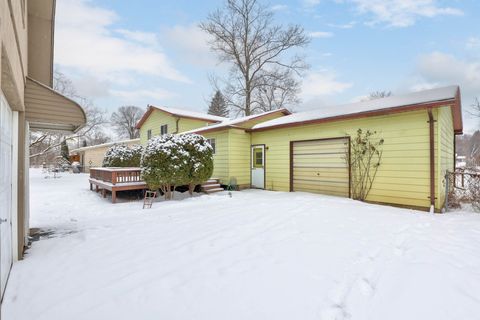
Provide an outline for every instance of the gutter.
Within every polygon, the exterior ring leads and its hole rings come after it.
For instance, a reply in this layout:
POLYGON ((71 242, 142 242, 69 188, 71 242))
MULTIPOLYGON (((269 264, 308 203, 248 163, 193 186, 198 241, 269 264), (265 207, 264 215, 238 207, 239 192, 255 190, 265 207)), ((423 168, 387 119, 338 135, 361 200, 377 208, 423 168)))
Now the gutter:
POLYGON ((434 119, 431 108, 427 109, 429 119, 428 124, 429 122, 429 134, 430 140, 429 138, 430 156, 430 202, 431 206, 430 208, 430 212, 433 213, 435 209, 435 153, 434 146, 435 148, 434 129, 434 123, 436 122, 434 119))

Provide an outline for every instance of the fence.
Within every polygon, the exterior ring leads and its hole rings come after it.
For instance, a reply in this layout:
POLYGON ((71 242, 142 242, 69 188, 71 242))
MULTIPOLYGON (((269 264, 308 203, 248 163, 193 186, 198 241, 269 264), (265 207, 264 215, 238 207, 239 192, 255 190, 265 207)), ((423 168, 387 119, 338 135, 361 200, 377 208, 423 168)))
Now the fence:
POLYGON ((461 170, 457 170, 453 172, 447 172, 445 178, 446 183, 445 190, 447 195, 445 205, 445 209, 459 208, 462 203, 470 203, 475 211, 480 211, 480 173, 475 171, 470 171, 466 168, 461 170))

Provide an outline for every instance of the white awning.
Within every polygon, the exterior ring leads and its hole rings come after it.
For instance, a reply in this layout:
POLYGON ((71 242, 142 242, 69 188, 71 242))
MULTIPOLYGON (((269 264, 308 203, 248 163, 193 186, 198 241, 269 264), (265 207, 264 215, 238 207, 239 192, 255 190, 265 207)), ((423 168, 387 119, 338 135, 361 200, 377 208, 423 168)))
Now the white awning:
POLYGON ((26 81, 25 96, 26 120, 29 121, 30 128, 35 129, 52 130, 75 131, 82 127, 86 122, 86 116, 84 111, 79 104, 55 91, 49 87, 33 79, 27 77, 26 81))

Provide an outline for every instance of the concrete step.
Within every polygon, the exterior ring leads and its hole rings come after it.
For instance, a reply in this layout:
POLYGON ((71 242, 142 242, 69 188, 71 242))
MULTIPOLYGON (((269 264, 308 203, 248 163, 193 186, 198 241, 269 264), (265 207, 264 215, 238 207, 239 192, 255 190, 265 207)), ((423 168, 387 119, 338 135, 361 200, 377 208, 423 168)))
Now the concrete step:
POLYGON ((212 179, 214 178, 210 179, 203 183, 204 184, 217 184, 219 183, 219 179, 212 179))
POLYGON ((224 191, 224 189, 222 188, 214 188, 212 189, 204 190, 205 193, 210 194, 212 193, 224 191))

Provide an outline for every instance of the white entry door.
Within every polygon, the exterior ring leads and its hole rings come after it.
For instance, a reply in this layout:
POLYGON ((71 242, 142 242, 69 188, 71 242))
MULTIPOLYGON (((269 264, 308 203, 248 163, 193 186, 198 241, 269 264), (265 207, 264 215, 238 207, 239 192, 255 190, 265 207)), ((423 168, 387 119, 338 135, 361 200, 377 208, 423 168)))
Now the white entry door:
POLYGON ((251 168, 251 182, 252 188, 256 188, 265 189, 265 145, 253 145, 251 148, 252 165, 251 168))
POLYGON ((0 90, 0 179, 0 286, 0 295, 2 298, 12 263, 13 254, 12 245, 12 158, 13 132, 12 119, 12 111, 0 90))

